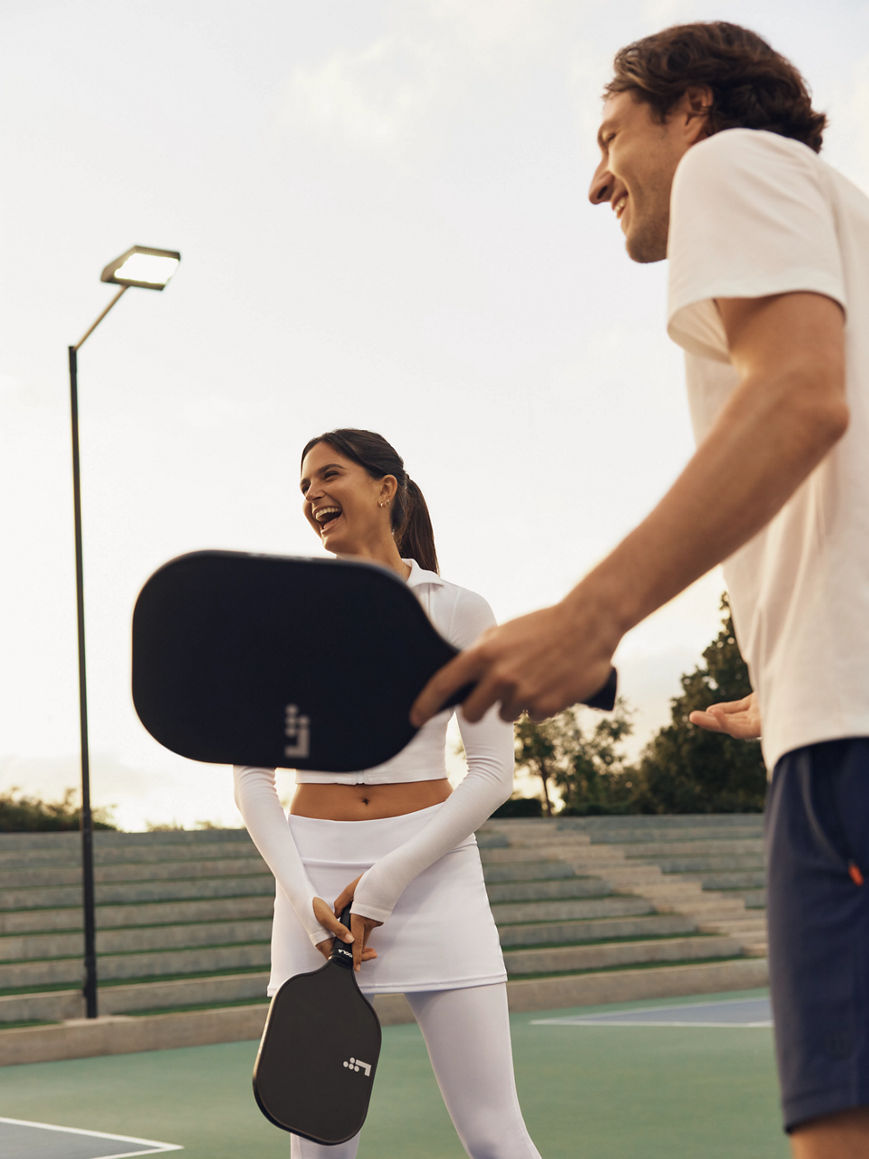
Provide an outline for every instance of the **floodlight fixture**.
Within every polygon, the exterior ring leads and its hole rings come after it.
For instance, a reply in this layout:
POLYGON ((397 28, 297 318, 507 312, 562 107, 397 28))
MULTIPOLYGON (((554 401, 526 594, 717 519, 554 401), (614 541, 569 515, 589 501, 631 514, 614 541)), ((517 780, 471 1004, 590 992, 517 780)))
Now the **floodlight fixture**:
POLYGON ((143 246, 134 246, 107 265, 102 272, 100 281, 116 284, 122 287, 75 346, 70 348, 71 353, 77 351, 128 289, 132 287, 162 291, 172 277, 181 259, 180 252, 143 246))
POLYGON ((180 252, 143 246, 133 246, 123 254, 107 265, 102 272, 100 281, 131 287, 162 290, 174 274, 181 259, 180 252))

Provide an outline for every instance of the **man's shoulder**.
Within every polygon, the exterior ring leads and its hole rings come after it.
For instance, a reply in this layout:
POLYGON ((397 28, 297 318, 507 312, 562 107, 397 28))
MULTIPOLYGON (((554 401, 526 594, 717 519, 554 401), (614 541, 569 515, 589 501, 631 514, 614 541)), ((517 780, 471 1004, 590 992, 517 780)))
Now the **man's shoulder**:
POLYGON ((773 131, 740 127, 732 127, 715 133, 699 142, 695 149, 752 149, 790 154, 794 153, 811 158, 818 158, 818 154, 803 142, 773 131))
POLYGON ((741 172, 751 173, 759 166, 778 166, 799 167, 811 171, 824 164, 819 156, 808 146, 801 142, 771 131, 741 128, 731 128, 716 133, 699 142, 687 151, 678 168, 680 177, 697 172, 716 172, 720 175, 735 176, 741 172))

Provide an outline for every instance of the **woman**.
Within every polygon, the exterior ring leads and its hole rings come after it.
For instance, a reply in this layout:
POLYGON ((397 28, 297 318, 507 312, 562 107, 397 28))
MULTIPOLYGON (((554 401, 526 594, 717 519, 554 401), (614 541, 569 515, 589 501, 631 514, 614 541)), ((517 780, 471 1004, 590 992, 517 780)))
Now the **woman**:
MULTIPOLYGON (((300 771, 288 817, 284 815, 275 790, 274 770, 240 767, 235 770, 237 803, 251 836, 277 880, 269 994, 288 977, 316 968, 329 953, 334 935, 352 943, 360 987, 367 994, 404 992, 421 1028, 445 1103, 467 1153, 476 1159, 540 1159, 522 1119, 513 1078, 504 963, 486 894, 474 831, 512 792, 513 730, 493 712, 476 725, 458 718, 468 762, 467 778, 452 792, 445 770, 445 736, 451 709, 430 720, 399 755, 377 767, 349 775, 300 771), (335 917, 352 900, 351 933, 335 917)), ((309 441, 302 454, 301 483, 305 515, 329 552, 364 559, 391 569, 410 585, 437 628, 460 649, 467 646, 495 622, 484 599, 440 578, 427 505, 394 449, 378 433, 342 428, 309 441)), ((293 1159, 354 1159, 359 1136, 343 1145, 325 1147, 292 1136, 293 1159)), ((328 606, 310 611, 328 621, 328 606)))

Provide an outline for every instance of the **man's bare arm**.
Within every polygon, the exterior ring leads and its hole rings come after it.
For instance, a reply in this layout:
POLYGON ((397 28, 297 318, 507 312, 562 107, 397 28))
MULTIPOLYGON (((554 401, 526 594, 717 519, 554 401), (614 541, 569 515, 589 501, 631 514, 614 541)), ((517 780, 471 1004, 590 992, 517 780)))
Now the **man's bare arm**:
POLYGON ((640 524, 558 604, 488 631, 479 643, 459 656, 433 677, 413 706, 412 718, 417 725, 430 717, 453 690, 472 680, 477 686, 462 708, 469 720, 478 720, 493 703, 501 702, 501 715, 509 720, 525 707, 537 717, 549 716, 593 693, 605 681, 613 653, 622 635, 752 538, 777 512, 848 428, 844 364, 844 318, 840 307, 828 297, 809 293, 795 293, 762 299, 732 299, 718 302, 739 383, 712 429, 666 496, 640 524))

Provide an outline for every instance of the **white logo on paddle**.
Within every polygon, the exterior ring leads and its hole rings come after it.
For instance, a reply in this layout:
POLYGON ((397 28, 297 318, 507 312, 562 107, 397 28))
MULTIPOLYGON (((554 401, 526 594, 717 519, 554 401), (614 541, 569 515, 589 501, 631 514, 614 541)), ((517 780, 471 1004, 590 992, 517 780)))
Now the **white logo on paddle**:
POLYGON ((354 1070, 355 1072, 364 1071, 365 1077, 370 1077, 371 1071, 371 1065, 355 1058, 351 1057, 350 1059, 343 1062, 343 1067, 354 1070))
POLYGON ((310 717, 301 715, 298 706, 294 704, 289 704, 285 707, 284 726, 284 734, 291 743, 284 746, 284 756, 289 757, 308 757, 310 752, 310 717))

